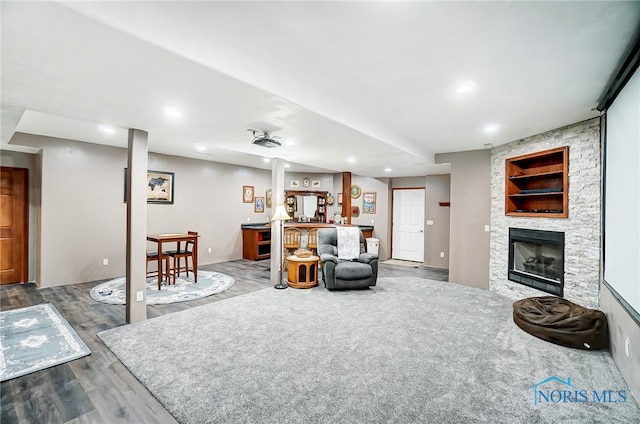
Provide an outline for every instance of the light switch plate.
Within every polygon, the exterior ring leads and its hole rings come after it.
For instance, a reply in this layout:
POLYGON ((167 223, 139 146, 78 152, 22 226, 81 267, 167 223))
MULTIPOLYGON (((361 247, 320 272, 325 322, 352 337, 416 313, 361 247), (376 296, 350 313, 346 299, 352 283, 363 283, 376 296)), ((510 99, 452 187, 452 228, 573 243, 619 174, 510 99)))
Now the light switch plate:
POLYGON ((426 225, 431 226, 433 226, 434 225, 434 221, 432 220, 427 220, 426 223, 426 225))
POLYGON ((143 300, 144 299, 144 295, 143 291, 137 291, 136 294, 136 300, 139 302, 143 300))
POLYGON ((490 230, 490 225, 485 225, 484 227, 484 231, 487 232, 491 231, 490 230))

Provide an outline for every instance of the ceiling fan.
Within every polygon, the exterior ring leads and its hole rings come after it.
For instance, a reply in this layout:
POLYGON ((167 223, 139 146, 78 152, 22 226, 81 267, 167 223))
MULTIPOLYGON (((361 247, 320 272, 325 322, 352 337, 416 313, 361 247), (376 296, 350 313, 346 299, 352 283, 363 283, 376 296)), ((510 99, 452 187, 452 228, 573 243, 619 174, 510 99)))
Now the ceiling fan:
POLYGON ((280 147, 281 143, 275 139, 278 136, 270 136, 269 132, 248 128, 247 131, 251 131, 254 137, 252 143, 256 145, 269 148, 280 147))

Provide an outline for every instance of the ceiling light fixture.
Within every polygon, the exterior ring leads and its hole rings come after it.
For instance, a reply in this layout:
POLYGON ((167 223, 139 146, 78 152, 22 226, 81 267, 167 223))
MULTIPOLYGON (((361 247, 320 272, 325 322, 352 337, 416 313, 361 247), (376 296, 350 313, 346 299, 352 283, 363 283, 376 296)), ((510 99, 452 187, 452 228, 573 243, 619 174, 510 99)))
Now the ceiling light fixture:
POLYGON ((169 116, 174 117, 181 117, 182 115, 182 113, 177 109, 173 107, 165 107, 164 109, 164 113, 169 116))
POLYGON ((263 162, 267 162, 265 163, 271 162, 271 159, 269 158, 265 158, 267 157, 263 158, 263 162))
POLYGON ((495 132, 499 129, 499 125, 497 124, 489 124, 484 127, 484 131, 487 133, 491 133, 495 132))
POLYGON ((353 163, 357 160, 353 157, 349 157, 346 159, 348 163, 353 163))
POLYGON ((106 125, 101 125, 99 128, 99 130, 107 134, 114 134, 116 131, 113 127, 105 126, 106 125))
POLYGON ((290 164, 286 164, 285 163, 284 168, 290 168, 291 165, 290 164))
POLYGON ((475 87, 475 83, 474 83, 470 81, 468 82, 466 82, 458 87, 457 90, 458 93, 466 93, 472 91, 475 87))
POLYGON ((207 150, 208 149, 204 146, 197 146, 196 149, 197 151, 202 152, 206 152, 207 150))
POLYGON ((392 170, 392 168, 385 168, 384 171, 387 172, 391 172, 392 170))

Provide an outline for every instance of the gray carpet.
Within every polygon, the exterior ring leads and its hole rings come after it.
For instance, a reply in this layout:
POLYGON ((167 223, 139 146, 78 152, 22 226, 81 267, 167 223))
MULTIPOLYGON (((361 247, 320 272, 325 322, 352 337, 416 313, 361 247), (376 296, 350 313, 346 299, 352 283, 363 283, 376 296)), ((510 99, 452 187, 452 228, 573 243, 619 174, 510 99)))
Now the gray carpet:
POLYGON ((330 292, 320 287, 310 290, 275 290, 270 288, 142 322, 101 332, 98 336, 181 423, 363 423, 380 422, 403 423, 599 423, 640 423, 640 410, 607 351, 582 351, 549 344, 522 331, 512 322, 512 301, 489 291, 409 277, 379 279, 377 287, 366 291, 330 292), (542 386, 548 390, 584 390, 588 394, 589 402, 534 402, 533 385, 554 375, 565 381, 570 376, 572 389, 554 380, 542 386), (591 390, 626 390, 626 402, 592 402, 591 390))

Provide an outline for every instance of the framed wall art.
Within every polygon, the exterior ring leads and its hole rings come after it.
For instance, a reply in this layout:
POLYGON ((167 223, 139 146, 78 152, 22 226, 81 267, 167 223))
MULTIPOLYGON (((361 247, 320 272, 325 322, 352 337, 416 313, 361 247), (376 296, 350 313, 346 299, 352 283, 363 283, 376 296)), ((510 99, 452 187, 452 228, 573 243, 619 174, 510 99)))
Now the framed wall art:
POLYGON ((266 206, 267 208, 271 208, 272 206, 272 189, 268 189, 267 188, 265 197, 266 199, 266 206))
MULTIPOLYGON (((148 170, 147 173, 147 189, 146 196, 148 204, 174 204, 174 173, 162 171, 148 170)), ((127 168, 124 169, 125 175, 124 183, 125 187, 124 194, 124 201, 126 204, 127 198, 127 168)))
POLYGON ((362 213, 365 213, 372 214, 376 213, 376 192, 364 192, 363 195, 363 206, 362 213))
POLYGON ((253 203, 254 201, 254 186, 243 186, 243 203, 253 203))
POLYGON ((311 187, 314 188, 320 188, 321 186, 321 181, 319 180, 312 180, 311 183, 311 187))
POLYGON ((299 188, 300 186, 300 180, 291 180, 290 185, 290 187, 295 188, 299 188))
POLYGON ((265 198, 263 197, 255 197, 254 210, 254 212, 259 213, 261 213, 265 211, 265 198))

